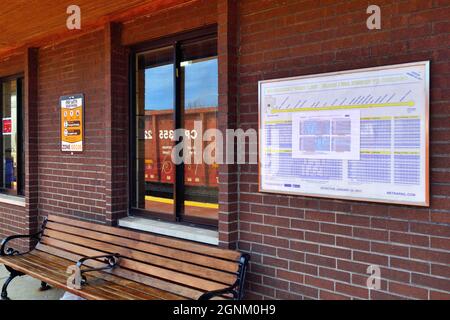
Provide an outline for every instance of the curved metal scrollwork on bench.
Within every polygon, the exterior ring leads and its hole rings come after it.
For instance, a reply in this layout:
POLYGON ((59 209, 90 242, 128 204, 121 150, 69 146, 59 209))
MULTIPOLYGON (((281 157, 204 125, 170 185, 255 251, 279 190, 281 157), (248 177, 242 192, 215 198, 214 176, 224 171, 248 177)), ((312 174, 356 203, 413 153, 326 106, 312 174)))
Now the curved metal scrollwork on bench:
POLYGON ((230 294, 232 295, 234 300, 241 300, 243 297, 246 272, 250 258, 249 254, 244 254, 240 257, 239 264, 239 268, 237 274, 237 279, 235 283, 231 286, 227 288, 207 292, 201 295, 197 300, 209 300, 215 297, 230 294))
MULTIPOLYGON (((2 240, 0 244, 0 256, 12 256, 23 255, 35 249, 33 247, 29 250, 25 252, 21 252, 8 245, 12 240, 19 239, 27 239, 25 238, 37 240, 36 243, 40 241, 44 231, 47 221, 46 217, 44 219, 41 230, 35 234, 27 235, 15 235, 7 237, 2 240)), ((19 276, 23 276, 25 274, 18 271, 6 265, 4 266, 10 273, 9 277, 6 280, 2 288, 1 293, 1 299, 4 300, 10 299, 8 297, 7 289, 11 281, 15 278, 19 276)), ((44 282, 41 283, 41 288, 48 288, 47 284, 44 282)))
POLYGON ((42 227, 40 231, 34 234, 28 235, 15 235, 7 237, 3 239, 0 245, 0 256, 22 255, 27 253, 34 249, 35 248, 31 248, 29 251, 25 252, 20 252, 17 250, 11 247, 7 247, 8 243, 9 242, 15 239, 22 239, 26 238, 38 240, 36 241, 39 242, 43 234, 47 221, 46 217, 43 222, 42 227))

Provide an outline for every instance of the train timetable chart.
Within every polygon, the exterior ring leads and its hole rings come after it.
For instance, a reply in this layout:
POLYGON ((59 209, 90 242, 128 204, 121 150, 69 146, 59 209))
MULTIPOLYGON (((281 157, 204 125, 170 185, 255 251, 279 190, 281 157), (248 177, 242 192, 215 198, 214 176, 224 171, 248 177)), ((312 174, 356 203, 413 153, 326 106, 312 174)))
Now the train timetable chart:
POLYGON ((263 81, 259 82, 259 188, 261 192, 281 193, 427 206, 429 205, 428 145, 429 107, 429 61, 292 78, 263 81))

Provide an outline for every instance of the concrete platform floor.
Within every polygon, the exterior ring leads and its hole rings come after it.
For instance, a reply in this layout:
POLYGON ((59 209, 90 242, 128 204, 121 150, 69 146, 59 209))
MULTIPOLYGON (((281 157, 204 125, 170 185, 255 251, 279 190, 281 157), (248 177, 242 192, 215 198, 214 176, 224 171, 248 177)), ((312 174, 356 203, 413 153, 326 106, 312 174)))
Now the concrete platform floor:
MULTIPOLYGON (((25 276, 17 277, 13 279, 8 288, 8 295, 11 300, 58 300, 64 295, 64 291, 56 288, 52 288, 49 290, 43 292, 39 291, 41 281, 30 277, 26 275, 25 276)), ((0 266, 0 289, 3 284, 9 275, 9 273, 2 264, 0 266)))

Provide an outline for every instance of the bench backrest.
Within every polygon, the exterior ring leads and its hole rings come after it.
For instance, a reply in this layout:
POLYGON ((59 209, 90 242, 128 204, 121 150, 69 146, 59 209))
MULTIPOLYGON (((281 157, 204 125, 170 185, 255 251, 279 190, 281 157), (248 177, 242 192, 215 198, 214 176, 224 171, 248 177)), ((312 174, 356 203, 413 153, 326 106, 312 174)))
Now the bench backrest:
POLYGON ((185 298, 196 299, 205 292, 222 289, 231 286, 236 282, 240 266, 239 262, 242 255, 239 252, 172 238, 136 232, 130 230, 66 218, 54 215, 49 215, 43 235, 36 249, 60 257, 75 261, 84 256, 96 256, 106 254, 120 254, 119 268, 115 268, 109 272, 124 278, 153 286, 185 298))

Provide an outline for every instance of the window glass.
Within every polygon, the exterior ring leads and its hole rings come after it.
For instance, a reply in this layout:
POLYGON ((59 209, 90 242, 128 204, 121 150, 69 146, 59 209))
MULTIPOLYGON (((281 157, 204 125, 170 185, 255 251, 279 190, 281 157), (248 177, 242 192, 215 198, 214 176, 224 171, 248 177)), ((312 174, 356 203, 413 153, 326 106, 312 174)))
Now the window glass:
POLYGON ((218 168, 214 151, 207 164, 203 161, 203 153, 206 147, 215 145, 215 139, 203 142, 203 135, 206 130, 217 128, 218 93, 218 75, 217 42, 216 38, 211 37, 193 41, 174 42, 171 46, 136 54, 136 73, 135 142, 134 149, 133 207, 138 214, 173 220, 213 225, 217 225, 218 217, 218 168), (175 164, 172 160, 172 151, 175 145, 187 140, 189 145, 184 148, 184 158, 198 156, 197 159, 183 164, 175 164), (174 136, 177 128, 182 130, 183 137, 175 142, 174 136))
POLYGON ((215 153, 211 152, 212 159, 206 163, 203 158, 203 154, 207 145, 215 143, 214 138, 210 141, 203 141, 203 135, 206 130, 217 128, 218 92, 218 62, 214 48, 215 40, 208 40, 182 46, 183 58, 180 65, 182 78, 181 90, 182 102, 184 113, 184 126, 190 139, 189 150, 189 159, 184 166, 184 180, 185 190, 184 215, 189 218, 202 218, 218 220, 218 166, 215 160, 215 153), (201 162, 195 160, 196 155, 201 162))
POLYGON ((136 207, 154 212, 173 215, 173 185, 175 177, 174 165, 171 160, 171 155, 173 144, 172 138, 174 125, 173 121, 174 105, 174 83, 173 79, 174 67, 172 60, 172 47, 142 53, 137 56, 137 81, 136 114, 137 135, 136 152, 137 177, 136 182, 136 207))
POLYGON ((22 89, 21 89, 22 83, 20 79, 15 79, 1 82, 2 86, 1 113, 2 111, 2 137, 1 141, 2 163, 1 171, 2 179, 2 190, 9 193, 16 194, 21 194, 22 180, 22 160, 23 158, 21 144, 21 129, 19 126, 21 119, 22 89))

